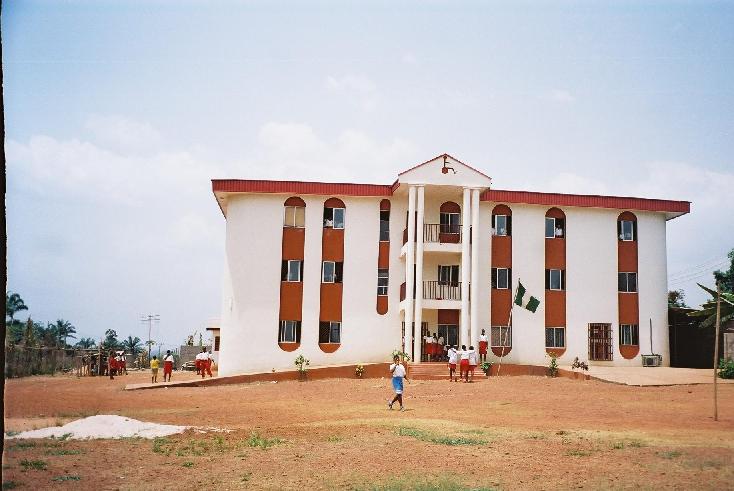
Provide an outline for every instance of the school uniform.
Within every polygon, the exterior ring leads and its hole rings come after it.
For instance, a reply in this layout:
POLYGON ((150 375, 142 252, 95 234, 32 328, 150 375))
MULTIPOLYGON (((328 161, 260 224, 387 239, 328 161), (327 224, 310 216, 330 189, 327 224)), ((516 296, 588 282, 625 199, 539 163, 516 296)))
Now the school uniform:
POLYGON ((427 336, 424 338, 425 344, 426 349, 425 347, 426 354, 430 357, 432 357, 434 353, 434 348, 433 339, 431 336, 427 336))
POLYGON ((166 374, 170 375, 172 374, 173 367, 174 357, 171 353, 170 355, 166 355, 163 360, 164 360, 164 366, 163 370, 164 378, 166 374))
POLYGON ((210 353, 206 352, 205 355, 206 359, 205 360, 205 366, 207 374, 211 377, 213 376, 212 374, 211 367, 213 363, 213 357, 210 353))
POLYGON ((392 383, 394 390, 396 394, 403 394, 403 382, 406 375, 405 367, 401 364, 396 364, 394 363, 390 365, 390 370, 392 373, 392 383))
POLYGON ((458 354, 456 350, 452 348, 449 348, 448 353, 448 364, 450 369, 452 370, 456 370, 457 361, 458 357, 458 354))
POLYGON ((475 369, 477 365, 477 354, 474 350, 470 350, 469 353, 469 371, 473 374, 475 369))
POLYGON ((469 350, 463 350, 459 352, 460 354, 460 374, 462 374, 469 371, 469 350))
POLYGON ((479 338, 479 354, 482 355, 486 355, 487 353, 488 343, 488 339, 486 335, 485 334, 481 334, 479 338))

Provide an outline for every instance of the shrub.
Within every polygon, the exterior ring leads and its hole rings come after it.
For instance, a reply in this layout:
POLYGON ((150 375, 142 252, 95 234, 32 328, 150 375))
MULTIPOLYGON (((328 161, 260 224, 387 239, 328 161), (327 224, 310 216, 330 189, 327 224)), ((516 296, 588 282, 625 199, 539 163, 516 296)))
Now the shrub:
POLYGON ((20 463, 24 470, 32 469, 37 470, 45 470, 47 467, 47 463, 42 460, 33 460, 23 459, 20 463))
POLYGON ((310 360, 306 359, 303 355, 299 355, 295 360, 295 366, 297 367, 297 371, 301 374, 305 374, 308 370, 307 367, 310 363, 310 360))
POLYGON ((406 353, 402 351, 395 349, 397 350, 393 350, 389 360, 393 360, 395 356, 399 356, 402 359, 409 362, 411 361, 410 356, 406 353))
POLYGON ((730 359, 726 360, 722 358, 719 363, 719 377, 725 379, 734 379, 734 360, 730 359))
POLYGON ((488 375, 492 365, 492 362, 488 361, 486 361, 480 364, 480 369, 486 374, 484 375, 488 375))
POLYGON ((355 369, 355 375, 358 377, 362 377, 364 373, 365 370, 363 365, 359 364, 361 365, 357 365, 355 369))
POLYGON ((571 366, 572 369, 580 368, 583 370, 588 371, 589 367, 587 363, 585 362, 579 361, 579 357, 575 357, 575 358, 571 366))
POLYGON ((548 373, 548 376, 552 377, 556 377, 558 373, 557 355, 553 354, 549 354, 548 356, 549 356, 551 360, 549 364, 547 369, 548 373))

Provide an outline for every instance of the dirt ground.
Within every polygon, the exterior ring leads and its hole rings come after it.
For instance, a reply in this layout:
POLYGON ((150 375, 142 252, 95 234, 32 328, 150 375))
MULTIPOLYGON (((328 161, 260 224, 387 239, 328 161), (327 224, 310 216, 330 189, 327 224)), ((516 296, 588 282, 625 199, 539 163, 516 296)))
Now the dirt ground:
MULTIPOLYGON (((4 440, 2 488, 137 489, 527 489, 732 489, 734 478, 734 385, 719 386, 719 423, 712 420, 711 386, 631 387, 601 382, 535 377, 499 377, 468 384, 417 380, 407 385, 406 412, 388 411, 385 401, 391 395, 389 379, 347 379, 129 391, 123 390, 125 384, 145 382, 145 372, 116 378, 34 377, 6 381, 5 414, 6 433, 63 424, 78 418, 98 414, 117 414, 152 422, 230 429, 231 433, 194 431, 155 440, 133 439, 82 441, 62 440, 4 440)), ((174 374, 174 379, 193 376, 174 374)))

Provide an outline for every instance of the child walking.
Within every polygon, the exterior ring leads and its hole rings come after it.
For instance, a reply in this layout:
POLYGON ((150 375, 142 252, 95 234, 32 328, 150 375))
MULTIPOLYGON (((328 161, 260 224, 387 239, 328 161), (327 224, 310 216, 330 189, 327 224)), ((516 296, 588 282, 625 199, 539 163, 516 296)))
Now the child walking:
POLYGON ((456 348, 456 346, 450 346, 447 353, 448 359, 448 365, 449 369, 450 381, 458 381, 455 374, 456 370, 457 361, 458 355, 456 348))
POLYGON ((160 363, 156 356, 153 356, 151 362, 150 360, 150 364, 152 379, 152 383, 157 383, 157 377, 160 365, 160 363))
POLYGON ((469 366, 469 356, 470 352, 467 350, 465 345, 462 345, 459 353, 460 357, 460 378, 464 380, 464 382, 468 382, 469 366))
POLYGON ((488 343, 488 339, 484 329, 482 329, 481 334, 479 338, 479 353, 481 362, 485 362, 486 360, 488 343))
POLYGON ((407 377, 406 371, 404 366, 400 361, 400 357, 396 354, 393 359, 393 364, 391 364, 389 368, 392 375, 392 384, 395 392, 395 396, 392 401, 388 402, 388 409, 392 410, 393 404, 397 401, 400 405, 400 412, 405 410, 403 403, 403 382, 407 377))
POLYGON ((470 346, 469 349, 469 370, 471 377, 470 381, 473 382, 474 374, 475 369, 478 363, 477 362, 477 354, 474 348, 474 346, 470 346))

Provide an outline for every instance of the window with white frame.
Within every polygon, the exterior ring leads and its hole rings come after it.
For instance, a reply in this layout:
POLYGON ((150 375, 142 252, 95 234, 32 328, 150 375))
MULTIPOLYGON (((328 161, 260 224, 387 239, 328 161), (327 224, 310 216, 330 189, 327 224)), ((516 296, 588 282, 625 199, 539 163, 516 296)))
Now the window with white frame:
POLYGON ((296 343, 300 342, 301 334, 301 321, 287 320, 281 320, 279 324, 279 330, 278 343, 296 343))
POLYGON ((322 283, 342 283, 343 266, 343 262, 327 261, 323 261, 322 266, 322 283))
POLYGON ((622 324, 619 331, 620 341, 620 345, 631 345, 635 346, 639 345, 639 332, 638 325, 628 324, 622 324))
POLYGON ((282 260, 281 281, 290 282, 301 282, 303 275, 303 260, 282 260))
POLYGON ((511 236, 511 216, 505 215, 492 215, 492 231, 493 235, 502 236, 511 236))
POLYGON ((637 292, 637 272, 619 272, 618 275, 618 292, 637 292))
POLYGON ((305 227, 305 207, 297 206, 285 206, 284 217, 284 227, 293 228, 301 228, 305 227))
POLYGON ((378 269, 378 278, 377 295, 384 296, 388 294, 389 270, 387 269, 378 269))
POLYGON ((546 348, 565 348, 565 327, 545 327, 546 344, 546 348))
POLYGON ((458 234, 460 231, 461 222, 460 221, 460 213, 456 213, 440 212, 440 233, 458 234))
POLYGON ((565 290, 565 270, 555 269, 545 269, 545 286, 546 290, 565 290))
POLYGON ((545 238, 565 238, 565 220, 562 218, 545 217, 545 238))
POLYGON ((511 268, 491 268, 491 287, 497 289, 511 289, 511 268))
POLYGON ((619 240, 624 241, 636 241, 636 222, 629 220, 618 220, 618 234, 619 240))
POLYGON ((324 228, 344 229, 345 225, 345 208, 334 208, 324 207, 324 228))
POLYGON ((490 341, 492 347, 512 347, 512 333, 511 326, 491 326, 491 332, 490 341))
POLYGON ((321 321, 319 324, 319 343, 331 343, 333 344, 340 343, 341 335, 341 322, 327 321, 321 321))
POLYGON ((458 286, 459 278, 459 265, 438 265, 438 281, 439 285, 445 285, 458 286))

